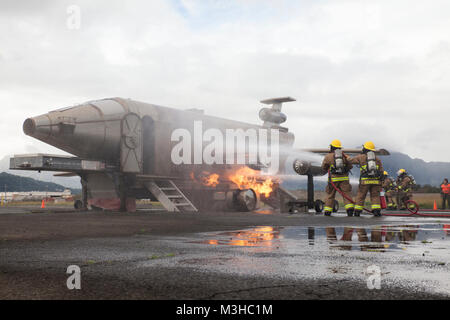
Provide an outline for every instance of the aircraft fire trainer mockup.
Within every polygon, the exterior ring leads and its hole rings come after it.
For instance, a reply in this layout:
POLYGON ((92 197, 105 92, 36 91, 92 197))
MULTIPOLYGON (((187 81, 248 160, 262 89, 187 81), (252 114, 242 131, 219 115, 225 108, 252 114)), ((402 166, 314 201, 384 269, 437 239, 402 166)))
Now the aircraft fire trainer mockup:
MULTIPOLYGON (((282 103, 296 101, 289 97, 260 101, 272 107, 264 107, 259 114, 262 126, 205 115, 203 111, 197 109, 181 110, 119 98, 103 99, 53 111, 46 114, 25 120, 23 127, 24 133, 74 156, 61 156, 42 154, 13 156, 10 161, 10 169, 22 170, 55 171, 58 176, 80 176, 82 186, 82 199, 75 203, 77 209, 93 208, 109 210, 136 211, 136 199, 150 199, 159 201, 168 211, 198 211, 215 210, 250 211, 264 205, 284 211, 294 208, 320 208, 320 200, 314 201, 313 177, 324 175, 319 164, 304 159, 301 155, 311 153, 326 153, 327 149, 304 150, 294 149, 294 135, 281 125, 287 118, 281 111, 282 103), (257 154, 256 162, 248 160, 255 157, 251 143, 246 143, 244 147, 238 145, 251 140, 249 135, 236 144, 237 149, 231 158, 244 157, 245 163, 236 164, 229 160, 229 150, 225 147, 229 132, 247 133, 253 131, 259 133, 263 130, 277 131, 277 172, 266 173, 268 164, 257 154), (308 177, 308 198, 302 200, 283 188, 279 176, 287 174, 287 169, 308 177), (222 161, 216 150, 210 154, 217 160, 211 163, 197 158, 213 146, 224 149, 222 161), (174 154, 183 159, 192 159, 192 161, 173 161, 174 154), (217 141, 221 134, 226 141, 217 141), (181 142, 186 147, 180 152, 181 142), (188 135, 192 141, 184 141, 188 135)), ((273 136, 269 132, 267 140, 272 143, 273 136)), ((357 153, 361 150, 345 150, 350 153, 357 153)), ((387 150, 380 150, 379 154, 388 154, 387 150)), ((264 150, 273 155, 273 150, 264 150)))

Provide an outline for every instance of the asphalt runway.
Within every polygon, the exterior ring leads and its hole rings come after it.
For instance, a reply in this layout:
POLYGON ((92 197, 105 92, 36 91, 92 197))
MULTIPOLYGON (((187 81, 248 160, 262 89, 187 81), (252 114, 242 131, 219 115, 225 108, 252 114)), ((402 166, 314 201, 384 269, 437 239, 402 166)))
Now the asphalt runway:
POLYGON ((368 215, 349 218, 342 212, 329 217, 312 214, 279 214, 263 210, 258 213, 170 213, 158 211, 143 211, 131 213, 75 212, 66 209, 0 208, 0 299, 233 299, 448 299, 450 295, 450 219, 443 218, 395 217, 376 218, 368 215), (68 290, 66 283, 69 276, 67 269, 71 264, 81 268, 81 290, 68 290))

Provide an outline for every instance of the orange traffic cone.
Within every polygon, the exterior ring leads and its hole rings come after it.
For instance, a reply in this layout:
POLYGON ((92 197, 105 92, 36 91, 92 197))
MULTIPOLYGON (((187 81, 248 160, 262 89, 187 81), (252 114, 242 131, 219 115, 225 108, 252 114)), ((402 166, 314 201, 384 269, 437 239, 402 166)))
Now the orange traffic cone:
POLYGON ((43 199, 41 204, 41 208, 44 209, 45 209, 45 200, 43 199))
POLYGON ((434 200, 434 203, 433 210, 438 210, 436 200, 434 200))

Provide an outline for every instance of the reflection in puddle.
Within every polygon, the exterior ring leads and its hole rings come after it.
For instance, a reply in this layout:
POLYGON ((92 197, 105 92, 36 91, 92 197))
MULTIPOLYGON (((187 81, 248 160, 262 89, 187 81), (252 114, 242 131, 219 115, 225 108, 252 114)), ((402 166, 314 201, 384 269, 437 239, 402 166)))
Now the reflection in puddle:
POLYGON ((230 232, 226 232, 210 235, 206 235, 207 239, 195 243, 200 243, 212 245, 222 245, 246 247, 263 247, 268 248, 285 246, 294 240, 298 242, 306 239, 308 246, 321 245, 325 242, 330 249, 345 250, 357 250, 371 252, 383 252, 395 250, 406 250, 418 245, 424 245, 432 243, 437 240, 450 240, 450 225, 432 224, 429 225, 421 225, 379 226, 369 228, 345 227, 260 227, 244 230, 230 232))
POLYGON ((325 228, 326 232, 326 237, 330 244, 330 247, 345 250, 359 249, 365 251, 383 252, 387 249, 393 249, 398 248, 397 243, 399 243, 407 245, 409 241, 415 241, 420 227, 416 226, 404 225, 406 226, 381 226, 370 229, 348 227, 344 227, 340 239, 338 238, 336 228, 330 227, 325 228), (358 242, 356 246, 350 243, 354 239, 358 242))
POLYGON ((444 225, 443 227, 447 235, 450 235, 450 225, 448 224, 444 225))
POLYGON ((270 247, 275 245, 280 238, 280 233, 282 228, 266 227, 253 228, 253 229, 229 232, 225 232, 217 234, 217 239, 211 239, 199 242, 201 243, 213 245, 228 245, 232 246, 253 247, 270 247))

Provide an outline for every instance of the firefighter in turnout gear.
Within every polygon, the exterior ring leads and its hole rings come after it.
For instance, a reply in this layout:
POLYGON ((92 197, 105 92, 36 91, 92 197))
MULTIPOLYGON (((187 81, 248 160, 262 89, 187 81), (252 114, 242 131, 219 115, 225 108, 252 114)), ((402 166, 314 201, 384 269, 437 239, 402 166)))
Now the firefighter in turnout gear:
POLYGON ((393 210, 397 209, 397 205, 394 201, 394 195, 396 191, 396 185, 395 181, 391 178, 389 176, 388 172, 384 171, 383 177, 382 186, 385 192, 385 196, 388 210, 393 210))
POLYGON ((396 182, 397 186, 397 204, 400 210, 404 210, 406 209, 405 204, 406 201, 412 199, 412 187, 416 184, 414 178, 410 175, 409 175, 405 169, 400 169, 398 172, 398 177, 396 182))
MULTIPOLYGON (((330 152, 325 157, 322 164, 322 168, 325 172, 329 172, 329 182, 326 188, 327 198, 324 207, 324 211, 325 215, 330 216, 333 211, 335 201, 336 191, 331 184, 331 180, 350 200, 352 190, 348 175, 353 166, 349 162, 349 157, 342 152, 342 146, 340 140, 333 140, 330 145, 330 152)), ((353 216, 354 204, 343 196, 344 203, 348 216, 353 216)))
POLYGON ((360 168, 360 181, 356 201, 354 215, 359 216, 364 208, 364 204, 367 195, 370 191, 371 205, 372 213, 376 216, 381 216, 380 193, 382 189, 382 184, 383 168, 381 160, 375 155, 375 146, 373 142, 369 141, 364 144, 362 152, 363 153, 351 159, 350 162, 359 166, 360 168))

